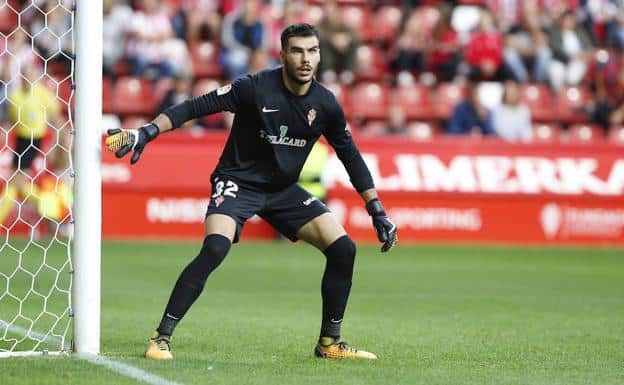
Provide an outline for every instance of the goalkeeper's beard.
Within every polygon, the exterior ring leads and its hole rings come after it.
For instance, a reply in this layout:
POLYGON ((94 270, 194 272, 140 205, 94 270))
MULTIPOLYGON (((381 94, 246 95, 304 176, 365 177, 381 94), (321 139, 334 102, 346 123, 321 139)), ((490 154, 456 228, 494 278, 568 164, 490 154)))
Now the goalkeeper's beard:
POLYGON ((284 68, 286 72, 287 77, 292 81, 300 85, 304 85, 311 82, 316 72, 316 68, 313 68, 312 72, 312 76, 308 79, 303 79, 297 76, 296 71, 295 65, 291 63, 287 62, 285 62, 284 68))

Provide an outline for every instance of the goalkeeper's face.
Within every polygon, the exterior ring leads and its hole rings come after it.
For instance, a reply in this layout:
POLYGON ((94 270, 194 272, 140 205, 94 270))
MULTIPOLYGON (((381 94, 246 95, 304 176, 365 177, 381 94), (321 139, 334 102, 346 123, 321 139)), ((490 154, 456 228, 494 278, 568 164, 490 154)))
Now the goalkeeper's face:
POLYGON ((290 80, 303 85, 304 84, 311 82, 320 61, 320 53, 319 42, 316 36, 311 36, 307 37, 292 37, 288 39, 288 44, 286 48, 282 50, 281 55, 282 63, 290 80))

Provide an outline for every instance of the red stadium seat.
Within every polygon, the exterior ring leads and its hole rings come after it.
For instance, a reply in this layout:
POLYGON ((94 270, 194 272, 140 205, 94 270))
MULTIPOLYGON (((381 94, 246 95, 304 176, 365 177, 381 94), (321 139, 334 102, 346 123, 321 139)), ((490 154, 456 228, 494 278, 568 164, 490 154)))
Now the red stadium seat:
POLYGON ((373 119, 385 120, 388 112, 389 90, 384 86, 370 82, 366 82, 364 83, 360 83, 351 90, 350 97, 352 111, 352 115, 357 118, 368 120, 375 120, 373 119))
POLYGON ((352 6, 341 6, 340 10, 343 22, 348 26, 358 33, 361 38, 366 41, 370 40, 373 36, 373 30, 371 27, 371 12, 369 6, 352 6))
POLYGON ((190 45, 190 52, 194 73, 197 78, 209 77, 216 78, 221 77, 222 71, 219 61, 219 50, 217 46, 211 42, 203 41, 190 45))
POLYGON ((154 99, 156 104, 160 104, 163 100, 168 91, 174 87, 174 79, 167 77, 165 78, 160 78, 156 83, 154 89, 154 99))
POLYGON ((522 85, 520 91, 520 97, 523 103, 527 105, 531 113, 531 117, 533 121, 543 122, 550 121, 555 121, 557 118, 557 114, 553 104, 553 100, 549 89, 544 85, 522 85))
POLYGON ((391 104, 395 104, 401 106, 405 112, 408 120, 417 119, 421 119, 425 120, 435 118, 429 96, 429 90, 427 87, 420 85, 411 85, 413 86, 399 87, 392 91, 391 100, 391 104))
POLYGON ((559 120, 572 123, 582 123, 587 121, 587 115, 584 111, 584 108, 591 99, 591 95, 588 89, 580 87, 568 87, 562 89, 558 94, 556 98, 557 110, 559 120))
POLYGON ((316 5, 306 6, 304 13, 303 11, 301 17, 301 22, 307 23, 313 25, 318 25, 323 18, 323 10, 320 6, 316 5))
POLYGON ((358 67, 356 71, 356 75, 359 80, 380 80, 387 72, 387 65, 384 54, 376 47, 372 45, 360 45, 357 50, 357 59, 358 67))
POLYGON ((121 127, 124 128, 137 128, 142 126, 147 123, 148 123, 148 118, 144 116, 127 116, 122 122, 121 127))
POLYGON ((342 107, 346 117, 349 118, 351 115, 351 106, 347 89, 345 86, 339 83, 329 83, 323 85, 330 90, 334 95, 342 107))
POLYGON ((592 143, 599 140, 603 140, 605 136, 603 129, 599 126, 595 125, 579 124, 575 124, 570 126, 567 133, 562 139, 572 142, 577 143, 592 143))
POLYGON ((410 122, 407 126, 407 135, 412 139, 418 141, 429 141, 433 139, 437 135, 440 133, 440 128, 436 125, 429 122, 410 122))
POLYGON ((610 128, 608 137, 611 142, 620 145, 624 145, 624 126, 615 126, 610 128))
POLYGON ((534 142, 551 143, 556 141, 560 138, 560 134, 561 130, 560 126, 555 124, 547 124, 543 123, 541 124, 534 124, 532 127, 532 141, 534 142))
MULTIPOLYGON (((203 79, 198 81, 193 88, 193 96, 200 96, 212 91, 220 87, 219 81, 212 79, 203 79)), ((201 122, 207 127, 223 127, 223 113, 217 113, 215 114, 207 115, 200 118, 201 122)))
POLYGON ((102 107, 103 113, 111 113, 113 108, 112 101, 112 92, 113 86, 111 77, 103 77, 102 84, 102 92, 103 96, 102 103, 102 107))
POLYGON ((4 3, 0 8, 0 33, 7 34, 13 31, 18 24, 18 12, 20 7, 16 5, 14 1, 4 2, 4 3))
POLYGON ((441 83, 437 88, 433 99, 434 113, 437 118, 442 119, 448 119, 451 117, 454 107, 464 99, 467 93, 467 87, 452 83, 441 83))
POLYGON ((221 86, 218 80, 214 79, 203 79, 196 82, 193 88, 192 92, 193 96, 199 96, 205 94, 218 88, 221 86))
POLYGON ((117 81, 114 87, 113 94, 113 112, 122 115, 153 115, 155 108, 155 104, 153 92, 153 88, 150 82, 144 79, 131 77, 120 77, 117 81))
POLYGON ((359 131, 359 137, 378 137, 387 135, 386 130, 387 125, 385 121, 379 121, 375 120, 377 121, 372 121, 368 122, 361 127, 359 131))
POLYGON ((388 41, 396 37, 402 18, 402 13, 400 7, 396 6, 389 5, 385 6, 382 6, 376 13, 374 17, 373 26, 374 35, 372 39, 388 41))

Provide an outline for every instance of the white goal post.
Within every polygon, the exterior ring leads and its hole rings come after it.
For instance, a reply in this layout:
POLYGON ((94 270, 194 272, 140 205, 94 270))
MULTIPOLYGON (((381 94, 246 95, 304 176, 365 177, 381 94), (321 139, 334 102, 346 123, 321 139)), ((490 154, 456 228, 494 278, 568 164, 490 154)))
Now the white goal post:
POLYGON ((103 7, 100 0, 0 0, 0 187, 0 357, 65 354, 70 352, 96 354, 100 353, 101 218, 102 35, 103 7))

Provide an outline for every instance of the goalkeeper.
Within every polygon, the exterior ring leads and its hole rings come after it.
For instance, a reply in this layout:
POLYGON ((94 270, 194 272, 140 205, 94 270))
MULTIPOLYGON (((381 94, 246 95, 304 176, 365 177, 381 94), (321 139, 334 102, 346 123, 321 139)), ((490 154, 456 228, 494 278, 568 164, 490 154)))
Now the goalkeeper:
POLYGON ((200 294, 208 277, 223 261, 233 243, 238 241, 245 221, 256 213, 293 241, 301 239, 319 249, 326 257, 326 266, 322 281, 322 317, 319 339, 314 352, 317 357, 375 359, 375 354, 353 348, 341 340, 341 326, 351 286, 356 246, 324 204, 297 185, 298 176, 309 152, 320 135, 324 135, 346 168, 352 183, 363 199, 382 246, 381 252, 389 251, 397 241, 396 227, 388 218, 378 197, 370 174, 346 126, 343 111, 333 94, 315 80, 314 75, 320 60, 318 32, 312 25, 297 24, 286 27, 281 36, 281 67, 246 76, 207 94, 183 102, 167 109, 150 123, 136 130, 110 129, 106 141, 108 148, 121 158, 132 151, 130 163, 136 163, 147 145, 160 134, 180 126, 186 121, 225 110, 235 113, 234 123, 221 157, 211 177, 212 191, 205 219, 205 238, 197 257, 184 269, 176 282, 155 335, 150 339, 145 357, 152 359, 172 359, 170 339, 177 325, 200 294))

